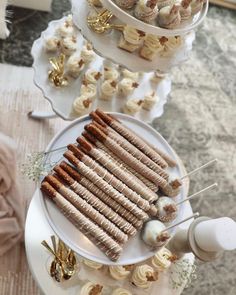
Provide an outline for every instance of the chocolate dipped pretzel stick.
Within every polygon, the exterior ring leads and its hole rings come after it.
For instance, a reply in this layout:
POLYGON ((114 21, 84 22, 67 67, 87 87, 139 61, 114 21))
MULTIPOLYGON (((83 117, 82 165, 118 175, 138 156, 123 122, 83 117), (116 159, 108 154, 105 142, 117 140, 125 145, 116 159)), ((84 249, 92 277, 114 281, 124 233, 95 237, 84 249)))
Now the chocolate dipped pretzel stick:
POLYGON ((126 243, 129 237, 125 234, 116 226, 105 217, 101 214, 83 199, 73 191, 68 188, 61 183, 57 178, 52 175, 49 175, 45 177, 45 181, 46 181, 53 187, 73 205, 85 216, 87 217, 93 222, 99 226, 106 232, 111 236, 118 242, 122 244, 126 243))
POLYGON ((68 149, 73 152, 74 155, 86 165, 94 171, 106 181, 114 187, 114 188, 125 196, 140 208, 145 211, 148 211, 150 208, 148 201, 144 199, 134 191, 132 190, 124 183, 117 178, 106 169, 104 168, 86 154, 83 153, 77 146, 70 144, 69 146, 68 144, 68 149))
POLYGON ((136 169, 139 173, 158 185, 163 189, 169 185, 167 181, 158 174, 153 171, 135 158, 131 155, 118 144, 113 140, 109 138, 100 130, 95 126, 93 124, 89 124, 85 126, 86 130, 94 135, 98 140, 102 142, 113 152, 130 166, 134 169, 136 169))
POLYGON ((117 261, 121 255, 122 249, 120 245, 110 237, 109 237, 107 233, 103 231, 100 227, 94 224, 91 220, 86 217, 69 202, 60 194, 47 182, 43 182, 41 185, 41 190, 56 203, 57 207, 61 210, 64 215, 90 240, 110 259, 113 261, 117 261))
POLYGON ((101 150, 118 165, 125 171, 131 175, 134 179, 134 181, 138 182, 142 185, 145 184, 151 191, 156 192, 158 191, 158 186, 144 177, 131 167, 129 166, 118 157, 111 151, 101 142, 99 141, 93 136, 89 133, 85 131, 82 134, 88 141, 94 144, 97 148, 101 150))
POLYGON ((99 109, 98 108, 95 112, 101 119, 111 127, 128 140, 128 141, 134 145, 139 149, 145 154, 152 159, 152 160, 163 168, 167 168, 168 165, 166 161, 144 141, 138 136, 134 133, 128 128, 122 124, 116 119, 115 119, 111 116, 108 115, 99 109))
POLYGON ((105 133, 108 136, 115 141, 128 152, 133 156, 144 164, 167 180, 169 176, 167 172, 163 169, 156 163, 153 161, 141 151, 138 149, 113 129, 105 124, 101 124, 101 118, 94 112, 90 112, 90 116, 94 121, 95 126, 105 133))
POLYGON ((114 211, 125 219, 137 229, 140 229, 143 223, 135 216, 128 210, 122 206, 108 195, 105 193, 100 189, 92 182, 83 176, 78 173, 79 172, 65 162, 64 161, 60 163, 60 167, 65 171, 74 179, 91 192, 106 204, 111 207, 114 211))
POLYGON ((89 143, 85 138, 81 137, 80 136, 77 140, 83 149, 83 150, 89 154, 99 162, 113 174, 134 191, 138 193, 142 197, 150 202, 152 202, 156 200, 157 199, 157 195, 151 191, 151 192, 138 182, 134 182, 132 177, 130 177, 130 174, 126 173, 121 167, 114 162, 110 158, 106 156, 106 154, 89 143))
POLYGON ((147 220, 148 216, 143 210, 139 208, 127 198, 122 194, 120 193, 104 180, 99 176, 91 169, 82 162, 77 158, 76 158, 72 152, 68 151, 64 153, 65 158, 67 158, 79 171, 82 174, 93 182, 102 190, 106 193, 113 199, 114 199, 129 210, 138 218, 143 221, 147 220))
POLYGON ((97 210, 112 222, 126 234, 130 236, 136 235, 137 231, 129 222, 128 222, 122 217, 118 215, 115 211, 108 206, 97 197, 79 183, 76 181, 66 172, 59 166, 58 165, 54 167, 54 170, 60 178, 61 179, 74 191, 78 194, 97 210))

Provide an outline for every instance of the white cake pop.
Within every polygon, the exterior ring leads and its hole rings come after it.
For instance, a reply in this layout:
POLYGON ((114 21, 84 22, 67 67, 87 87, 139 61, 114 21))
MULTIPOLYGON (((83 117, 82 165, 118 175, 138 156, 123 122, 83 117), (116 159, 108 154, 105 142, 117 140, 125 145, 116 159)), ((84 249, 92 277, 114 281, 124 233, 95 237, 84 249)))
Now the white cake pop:
POLYGON ((153 248, 156 248, 164 246, 168 241, 170 238, 169 232, 165 231, 166 227, 161 221, 156 220, 152 220, 145 223, 142 234, 142 238, 145 243, 153 248))
POLYGON ((155 205, 155 206, 157 209, 157 213, 156 217, 161 221, 165 223, 166 222, 170 222, 176 219, 178 211, 178 209, 174 200, 168 197, 164 196, 158 199, 155 205))

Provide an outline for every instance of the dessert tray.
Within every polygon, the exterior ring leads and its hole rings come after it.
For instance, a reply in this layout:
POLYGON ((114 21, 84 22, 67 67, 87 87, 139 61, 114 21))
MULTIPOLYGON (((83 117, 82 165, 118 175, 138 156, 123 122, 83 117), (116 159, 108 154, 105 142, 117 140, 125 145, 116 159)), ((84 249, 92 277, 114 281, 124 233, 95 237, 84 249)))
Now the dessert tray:
MULTIPOLYGON (((139 263, 149 258, 155 254, 157 250, 153 250, 142 241, 139 232, 133 237, 129 239, 124 248, 121 256, 117 262, 112 261, 106 256, 75 227, 58 209, 54 204, 44 193, 40 192, 41 202, 46 216, 51 226, 57 235, 72 249, 78 254, 93 261, 108 265, 126 265, 139 263)), ((173 168, 168 168, 171 177, 180 178, 186 173, 181 162, 174 151, 162 136, 153 129, 144 123, 134 118, 123 114, 113 113, 111 114, 125 126, 126 126, 138 134, 142 134, 143 139, 160 149, 171 157, 178 164, 173 168)), ((75 142, 78 137, 83 131, 85 126, 92 121, 88 115, 74 121, 54 138, 49 145, 46 151, 56 150, 59 148, 75 142)), ((58 163, 62 160, 65 150, 59 150, 49 154, 47 161, 50 163, 58 163)), ((188 180, 184 181, 179 194, 174 200, 179 201, 186 198, 188 191, 188 180)), ((179 208, 179 210, 176 222, 182 219, 184 209, 186 205, 183 203, 179 208)), ((175 229, 173 229, 172 234, 174 233, 175 229)))
MULTIPOLYGON (((72 120, 79 117, 73 110, 73 103, 76 97, 80 96, 80 89, 82 82, 83 74, 89 69, 93 69, 97 71, 103 72, 104 57, 103 58, 96 54, 94 60, 87 66, 77 79, 69 78, 69 84, 64 87, 56 87, 48 80, 48 72, 51 68, 49 61, 49 58, 54 56, 57 54, 45 52, 45 40, 55 35, 55 34, 59 26, 65 22, 66 17, 59 20, 52 21, 44 32, 42 32, 41 37, 34 42, 31 53, 34 59, 33 67, 34 69, 34 83, 40 88, 43 93, 45 98, 50 102, 52 107, 56 114, 66 120, 72 120)), ((167 77, 156 84, 151 83, 150 80, 153 76, 153 73, 143 73, 139 81, 139 86, 133 93, 126 98, 120 97, 113 97, 112 101, 106 101, 99 99, 99 90, 97 95, 98 97, 93 103, 92 109, 99 107, 106 111, 114 111, 121 112, 126 100, 132 98, 142 99, 148 92, 155 91, 159 99, 155 106, 149 111, 142 109, 139 113, 135 115, 137 118, 146 122, 151 122, 154 118, 159 117, 163 114, 164 106, 167 101, 167 97, 171 90, 171 80, 167 77)), ((80 51, 85 41, 80 32, 75 28, 75 34, 77 38, 77 50, 80 51)), ((77 1, 78 5, 81 1, 77 1)))
POLYGON ((181 35, 191 31, 201 24, 205 17, 207 13, 209 4, 208 1, 205 2, 201 11, 195 15, 189 20, 183 22, 178 26, 174 29, 166 29, 159 27, 155 25, 146 23, 136 18, 132 14, 132 10, 125 10, 121 8, 112 0, 101 0, 102 5, 107 9, 113 13, 116 17, 125 23, 138 29, 150 34, 165 36, 172 36, 181 35))
MULTIPOLYGON (((74 0, 72 2, 72 7, 73 19, 74 23, 78 28, 86 39, 92 43, 94 47, 94 50, 98 52, 98 54, 134 72, 151 72, 157 70, 157 69, 163 72, 169 72, 172 67, 180 64, 188 59, 190 51, 192 50, 192 44, 195 39, 195 33, 189 29, 187 34, 182 36, 182 45, 176 49, 175 53, 171 56, 162 56, 158 55, 153 61, 148 61, 142 58, 136 53, 130 53, 118 48, 118 44, 121 34, 120 32, 113 30, 111 32, 102 34, 98 34, 94 32, 88 27, 87 22, 87 18, 92 8, 88 4, 87 0, 82 0, 78 1, 74 0)), ((160 34, 155 33, 156 35, 165 36, 163 32, 160 34)), ((118 24, 121 24, 120 20, 117 20, 118 24)), ((176 32, 172 36, 178 35, 176 32)), ((166 35, 172 35, 170 33, 166 35)), ((167 30, 168 32, 171 30, 167 30)))

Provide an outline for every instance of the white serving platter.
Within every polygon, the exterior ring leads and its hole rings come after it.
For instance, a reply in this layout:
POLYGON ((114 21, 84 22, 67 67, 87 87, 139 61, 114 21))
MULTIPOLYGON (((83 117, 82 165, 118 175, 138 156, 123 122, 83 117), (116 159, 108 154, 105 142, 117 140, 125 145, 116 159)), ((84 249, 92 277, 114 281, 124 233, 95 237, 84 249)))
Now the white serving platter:
POLYGON ((165 29, 153 24, 149 24, 142 21, 134 17, 131 10, 125 10, 121 8, 112 0, 101 0, 104 7, 110 11, 119 19, 125 23, 138 29, 150 34, 165 36, 171 36, 182 35, 187 33, 197 28, 201 24, 205 17, 207 13, 209 4, 208 0, 204 3, 203 8, 199 13, 195 15, 189 20, 182 22, 177 28, 173 29, 165 29))
MULTIPOLYGON (((117 47, 120 37, 121 33, 114 30, 108 33, 102 34, 98 34, 94 32, 88 27, 87 22, 87 16, 89 15, 91 7, 90 8, 86 0, 72 0, 72 7, 73 19, 74 23, 78 28, 86 39, 92 43, 96 52, 100 55, 110 60, 115 63, 127 68, 134 72, 152 72, 156 70, 159 70, 166 73, 170 71, 172 67, 176 66, 182 63, 188 59, 190 51, 192 50, 192 45, 195 38, 195 34, 192 30, 183 37, 183 43, 176 51, 172 56, 158 56, 152 61, 148 61, 140 57, 138 53, 134 53, 132 54, 121 49, 117 47)), ((164 34, 160 34, 160 36, 165 36, 164 34)), ((116 22, 121 23, 120 20, 116 22)))
MULTIPOLYGON (((45 214, 49 223, 57 235, 70 247, 77 253, 82 256, 91 260, 107 265, 122 265, 135 264, 143 261, 154 255, 156 251, 151 250, 141 239, 139 234, 135 237, 129 240, 125 247, 122 255, 118 262, 115 263, 111 261, 94 245, 61 213, 51 200, 50 200, 40 192, 40 195, 45 214)), ((142 134, 143 138, 164 151, 177 161, 178 165, 169 172, 178 179, 186 173, 183 165, 174 151, 162 136, 152 128, 146 124, 132 117, 123 114, 111 113, 124 124, 139 134, 142 134)), ((46 151, 53 150, 75 142, 77 137, 82 133, 84 126, 91 121, 88 115, 72 122, 66 128, 56 135, 49 145, 46 151)), ((48 159, 51 163, 59 162, 62 159, 63 151, 56 151, 58 152, 51 153, 48 159)), ((188 180, 182 186, 180 194, 176 197, 176 201, 186 198, 188 193, 188 180)), ((180 206, 179 214, 176 221, 182 220, 184 207, 186 204, 180 206)), ((175 228, 172 233, 172 235, 175 231, 175 228)))
MULTIPOLYGON (((73 112, 73 103, 76 97, 80 95, 81 77, 83 77, 83 72, 78 79, 70 79, 68 87, 56 88, 48 79, 48 72, 50 68, 49 58, 56 55, 47 53, 44 48, 45 39, 54 36, 58 27, 65 21, 66 17, 62 18, 62 19, 50 22, 48 27, 34 43, 31 52, 34 60, 33 64, 34 72, 34 82, 36 86, 40 88, 44 96, 50 103, 55 113, 65 120, 73 120, 79 117, 73 112)), ((153 75, 153 73, 145 73, 139 82, 139 87, 127 99, 134 98, 141 99, 148 93, 155 91, 160 99, 154 107, 153 107, 151 111, 141 110, 135 117, 146 122, 152 122, 152 120, 162 115, 164 111, 164 106, 167 102, 168 96, 171 90, 171 81, 168 77, 164 79, 157 85, 151 84, 150 79, 153 75)), ((93 104, 92 109, 101 108, 106 111, 110 111, 121 112, 126 99, 120 97, 114 97, 110 103, 102 100, 98 97, 93 104)), ((88 67, 98 71, 102 70, 104 59, 98 55, 96 55, 95 60, 88 67)), ((75 28, 75 33, 77 38, 78 52, 82 47, 82 46, 85 41, 79 30, 75 28)), ((84 73, 88 68, 86 66, 84 73)))

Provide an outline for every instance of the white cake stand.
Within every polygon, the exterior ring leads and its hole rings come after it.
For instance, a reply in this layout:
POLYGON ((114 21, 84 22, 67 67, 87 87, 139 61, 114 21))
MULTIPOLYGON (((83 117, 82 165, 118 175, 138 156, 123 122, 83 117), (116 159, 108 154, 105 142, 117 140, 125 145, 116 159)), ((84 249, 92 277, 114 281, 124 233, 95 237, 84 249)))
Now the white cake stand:
MULTIPOLYGON (((25 243, 28 262, 31 272, 34 278, 44 295, 50 295, 54 294, 59 295, 78 295, 81 288, 81 282, 77 275, 70 281, 62 283, 56 283, 50 276, 48 270, 48 265, 52 258, 45 248, 40 244, 45 238, 48 242, 51 235, 55 235, 46 218, 40 201, 39 190, 36 190, 33 197, 28 210, 25 229, 25 243)), ((165 295, 180 295, 185 287, 183 284, 179 289, 175 290, 171 287, 169 274, 167 273, 164 275, 160 275, 160 279, 155 284, 152 291, 148 295, 164 294, 165 295)), ((190 216, 192 213, 191 205, 187 202, 184 208, 184 217, 190 216)), ((191 263, 194 263, 194 256, 191 254, 187 254, 186 257, 191 263)), ((186 222, 181 227, 181 229, 185 229, 189 227, 190 223, 186 222)), ((143 295, 147 295, 147 292, 143 292, 143 295)))

